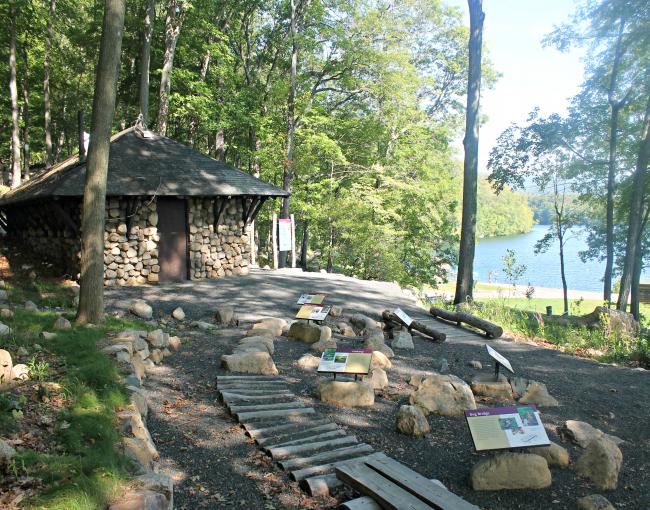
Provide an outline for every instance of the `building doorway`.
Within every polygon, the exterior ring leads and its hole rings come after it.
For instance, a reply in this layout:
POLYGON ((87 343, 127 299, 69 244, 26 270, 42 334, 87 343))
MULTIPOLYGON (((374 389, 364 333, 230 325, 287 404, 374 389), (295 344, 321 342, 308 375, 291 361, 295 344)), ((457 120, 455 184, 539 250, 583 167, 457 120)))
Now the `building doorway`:
POLYGON ((187 280, 188 273, 187 254, 187 224, 186 203, 184 199, 160 197, 157 199, 158 231, 160 238, 158 245, 160 272, 160 282, 179 281, 187 280))

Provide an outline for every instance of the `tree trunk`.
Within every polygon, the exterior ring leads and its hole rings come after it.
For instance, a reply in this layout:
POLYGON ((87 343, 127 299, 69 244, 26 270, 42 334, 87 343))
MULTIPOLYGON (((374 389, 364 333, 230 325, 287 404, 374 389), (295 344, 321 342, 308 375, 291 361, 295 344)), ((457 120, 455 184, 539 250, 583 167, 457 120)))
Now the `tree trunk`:
POLYGON ((95 84, 92 115, 91 138, 88 156, 86 177, 84 189, 82 218, 80 299, 76 320, 77 324, 96 323, 102 319, 104 309, 103 294, 105 207, 107 176, 111 130, 114 117, 117 83, 124 23, 124 0, 105 0, 103 23, 99 59, 95 84))
POLYGON ((307 271, 307 262, 308 240, 308 220, 304 220, 303 225, 302 237, 301 244, 301 253, 300 257, 301 263, 301 267, 303 271, 307 271))
POLYGON ((626 310, 633 277, 634 269, 637 259, 637 240, 641 234, 642 208, 644 199, 646 174, 650 157, 650 96, 647 102, 643 125, 641 138, 634 176, 632 197, 630 202, 627 240, 623 271, 617 305, 617 309, 622 311, 626 310))
POLYGON ((144 123, 148 126, 149 118, 149 82, 150 66, 151 44, 155 14, 155 0, 147 0, 147 8, 144 20, 144 25, 143 38, 141 52, 141 68, 139 89, 140 105, 140 112, 142 115, 144 123))
POLYGON ((564 235, 561 231, 560 225, 558 225, 558 239, 560 247, 559 251, 560 259, 561 278, 562 282, 563 293, 563 297, 564 315, 568 316, 569 311, 568 298, 568 287, 566 277, 565 269, 564 246, 564 235))
POLYGON ((185 11, 179 4, 178 0, 169 0, 168 5, 165 29, 165 51, 160 85, 159 98, 159 107, 157 123, 157 132, 164 136, 167 130, 167 126, 169 109, 169 98, 171 83, 171 77, 176 46, 181 28, 185 11))
POLYGON ((83 111, 79 110, 77 113, 78 125, 78 153, 79 161, 82 162, 86 159, 85 128, 85 116, 83 111))
POLYGON ((47 21, 46 31, 47 35, 45 41, 45 49, 43 69, 44 74, 43 87, 44 115, 45 144, 46 158, 46 168, 50 168, 53 162, 51 123, 50 98, 49 72, 50 64, 50 57, 53 35, 53 21, 55 13, 55 0, 50 0, 49 11, 49 15, 47 21))
POLYGON ((9 84, 12 124, 12 129, 11 146, 12 152, 11 175, 11 187, 14 188, 21 184, 20 134, 19 121, 19 113, 16 70, 16 10, 14 2, 10 2, 10 37, 9 60, 9 84))
POLYGON ((477 204, 477 181, 478 161, 479 121, 478 117, 479 111, 481 76, 482 29, 485 16, 482 10, 482 0, 468 0, 470 16, 469 63, 468 86, 465 136, 463 143, 465 151, 464 164, 463 203, 461 233, 456 290, 454 301, 457 305, 472 298, 473 286, 473 266, 475 247, 477 204))
POLYGON ((23 50, 24 70, 22 83, 23 105, 22 109, 23 127, 23 180, 29 180, 30 176, 30 150, 29 140, 30 121, 29 98, 29 61, 27 45, 27 41, 25 41, 22 50, 23 50))
POLYGON ((215 136, 215 159, 222 162, 225 161, 225 156, 226 148, 224 131, 221 127, 217 132, 215 136))
POLYGON ((633 270, 631 286, 631 305, 630 312, 637 321, 640 321, 640 281, 643 268, 642 237, 641 234, 637 239, 637 247, 636 245, 637 258, 633 267, 633 270))

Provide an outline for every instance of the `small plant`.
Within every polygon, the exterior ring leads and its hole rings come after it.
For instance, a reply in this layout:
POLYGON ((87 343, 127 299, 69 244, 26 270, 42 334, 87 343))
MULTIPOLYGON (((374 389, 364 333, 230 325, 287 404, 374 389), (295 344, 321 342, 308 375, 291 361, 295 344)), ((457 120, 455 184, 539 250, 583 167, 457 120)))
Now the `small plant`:
POLYGON ((507 249, 506 254, 502 259, 504 264, 503 268, 503 272, 512 285, 513 296, 517 285, 522 276, 524 275, 527 269, 526 265, 517 263, 516 255, 514 250, 507 249))
POLYGON ((532 300, 533 296, 535 292, 535 287, 530 284, 530 281, 525 291, 525 296, 529 301, 532 300))
POLYGON ((44 361, 37 361, 37 357, 33 356, 31 360, 27 364, 28 372, 30 379, 39 381, 43 381, 49 376, 51 372, 49 363, 44 361))

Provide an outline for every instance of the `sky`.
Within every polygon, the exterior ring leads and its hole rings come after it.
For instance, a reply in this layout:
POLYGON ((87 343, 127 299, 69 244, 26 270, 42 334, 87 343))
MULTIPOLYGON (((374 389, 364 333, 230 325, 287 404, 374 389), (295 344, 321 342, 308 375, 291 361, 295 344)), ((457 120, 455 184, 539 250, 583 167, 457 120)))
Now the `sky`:
MULTIPOLYGON (((502 75, 493 88, 483 90, 481 98, 481 113, 489 119, 481 125, 479 139, 479 173, 486 174, 489 154, 499 135, 512 123, 523 123, 534 107, 539 107, 542 114, 565 113, 568 105, 568 99, 578 92, 583 73, 583 66, 580 60, 581 52, 575 49, 569 53, 562 53, 551 47, 543 47, 541 43, 544 36, 553 30, 553 26, 568 20, 576 5, 575 0, 483 0, 483 10, 485 14, 483 41, 494 67, 502 75)), ((446 3, 461 8, 469 25, 467 0, 445 0, 446 3)), ((461 152, 462 159, 462 141, 459 141, 461 152)))

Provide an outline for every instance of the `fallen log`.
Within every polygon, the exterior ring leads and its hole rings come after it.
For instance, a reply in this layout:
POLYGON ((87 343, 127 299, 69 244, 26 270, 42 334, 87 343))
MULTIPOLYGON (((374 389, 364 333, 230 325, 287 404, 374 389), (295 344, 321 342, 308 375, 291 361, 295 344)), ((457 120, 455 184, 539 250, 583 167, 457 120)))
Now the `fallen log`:
MULTIPOLYGON (((410 325, 406 326, 409 330, 414 330, 439 342, 443 342, 447 339, 445 334, 423 323, 413 320, 410 325)), ((383 320, 387 323, 395 323, 401 325, 405 325, 403 321, 399 317, 389 310, 384 310, 382 313, 383 320)))
POLYGON ((485 332, 487 336, 494 338, 498 338, 502 336, 503 330, 501 327, 495 324, 468 313, 460 311, 451 311, 432 306, 429 313, 437 319, 445 320, 450 322, 454 322, 459 326, 463 323, 467 324, 485 332))

